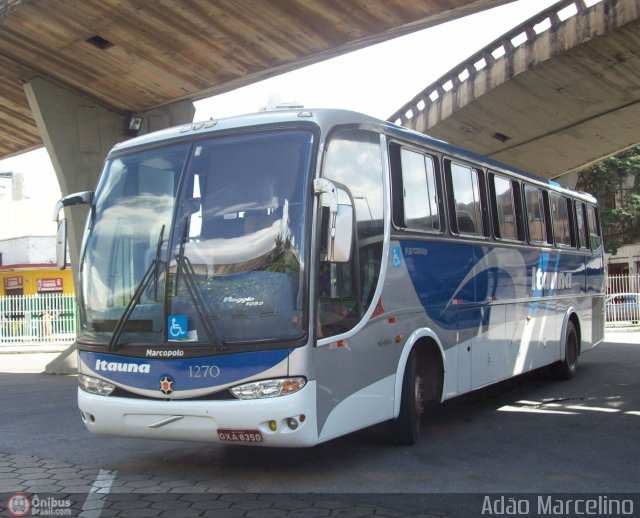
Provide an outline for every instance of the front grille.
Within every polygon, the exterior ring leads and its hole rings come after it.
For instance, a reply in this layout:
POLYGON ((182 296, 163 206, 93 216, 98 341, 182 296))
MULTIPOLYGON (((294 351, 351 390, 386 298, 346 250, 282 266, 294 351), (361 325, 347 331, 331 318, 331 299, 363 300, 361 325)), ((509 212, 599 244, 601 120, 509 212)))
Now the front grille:
MULTIPOLYGON (((117 387, 111 394, 110 397, 121 397, 135 399, 139 399, 157 401, 187 401, 210 400, 237 400, 228 389, 201 396, 189 398, 183 398, 175 399, 163 397, 153 397, 137 394, 121 388, 117 387)), ((161 395, 160 391, 157 392, 161 395)))

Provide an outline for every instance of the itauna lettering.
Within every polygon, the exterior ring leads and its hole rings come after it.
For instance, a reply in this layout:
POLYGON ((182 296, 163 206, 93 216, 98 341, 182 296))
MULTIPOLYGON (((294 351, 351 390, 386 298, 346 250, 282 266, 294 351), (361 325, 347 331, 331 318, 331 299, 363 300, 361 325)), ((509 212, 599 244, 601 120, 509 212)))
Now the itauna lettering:
POLYGON ((572 272, 548 272, 534 267, 532 268, 531 287, 533 291, 554 289, 557 290, 570 289, 572 286, 572 272))
POLYGON ((148 374, 150 371, 150 364, 123 363, 117 362, 111 362, 97 359, 94 371, 113 372, 120 372, 141 373, 148 374))

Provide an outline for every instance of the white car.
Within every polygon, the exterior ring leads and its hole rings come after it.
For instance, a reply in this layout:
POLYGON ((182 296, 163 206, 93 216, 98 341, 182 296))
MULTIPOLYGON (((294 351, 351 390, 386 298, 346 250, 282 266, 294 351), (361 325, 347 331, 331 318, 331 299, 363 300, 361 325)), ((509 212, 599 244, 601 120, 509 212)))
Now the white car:
POLYGON ((640 293, 620 293, 607 296, 605 303, 605 316, 607 322, 613 322, 628 321, 636 323, 640 320, 640 293))

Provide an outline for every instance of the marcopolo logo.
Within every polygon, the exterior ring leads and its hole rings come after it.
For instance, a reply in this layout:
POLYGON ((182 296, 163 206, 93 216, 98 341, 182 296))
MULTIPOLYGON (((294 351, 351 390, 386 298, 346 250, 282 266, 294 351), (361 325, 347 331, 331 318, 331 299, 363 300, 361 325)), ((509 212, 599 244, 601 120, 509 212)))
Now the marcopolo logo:
POLYGON ((183 350, 164 350, 146 349, 146 357, 163 357, 167 358, 178 357, 183 357, 185 353, 183 350))
POLYGON ((150 373, 150 369, 151 365, 146 363, 136 364, 138 363, 123 363, 96 359, 94 371, 111 372, 117 372, 140 373, 146 374, 150 373))
POLYGON ((572 286, 572 272, 548 272, 536 267, 532 268, 531 283, 531 287, 532 291, 549 290, 559 290, 570 289, 572 286))

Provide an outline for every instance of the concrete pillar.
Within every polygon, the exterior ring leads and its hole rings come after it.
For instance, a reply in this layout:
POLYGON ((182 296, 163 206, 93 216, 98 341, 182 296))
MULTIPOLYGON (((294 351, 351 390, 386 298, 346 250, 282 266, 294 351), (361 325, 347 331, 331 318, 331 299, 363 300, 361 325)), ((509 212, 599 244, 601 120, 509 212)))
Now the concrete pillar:
MULTIPOLYGON (((106 155, 113 145, 130 137, 125 130, 125 123, 129 115, 115 112, 84 96, 45 79, 37 77, 23 86, 41 136, 52 161, 63 196, 74 192, 95 189, 106 155)), ((183 101, 141 113, 143 121, 139 134, 145 133, 192 121, 195 111, 192 102, 183 101)), ((78 263, 79 252, 87 211, 86 207, 73 207, 66 209, 69 220, 69 254, 74 274, 78 263)))
POLYGON ((568 173, 559 176, 555 178, 558 182, 572 189, 575 189, 579 178, 579 173, 575 171, 568 173))
MULTIPOLYGON (((47 80, 37 77, 23 86, 41 136, 52 162, 63 196, 74 192, 95 189, 103 161, 108 151, 115 143, 124 139, 123 129, 124 117, 75 92, 69 90, 47 80)), ((69 254, 75 278, 80 246, 88 208, 80 206, 65 210, 68 218, 69 240, 69 254)))
MULTIPOLYGON (((23 85, 39 131, 52 162, 63 196, 75 192, 95 189, 107 154, 113 145, 132 136, 124 126, 131 114, 116 112, 83 95, 43 78, 37 77, 23 85)), ((138 134, 145 133, 192 121, 196 110, 190 101, 182 101, 138 114, 144 118, 138 134)), ((88 208, 83 206, 64 208, 68 221, 69 256, 75 279, 78 273, 78 260, 88 208)), ((51 369, 47 365, 47 372, 65 372, 58 365, 51 369)), ((67 358, 75 359, 75 355, 66 354, 67 358)), ((52 207, 43 209, 54 211, 52 207)))

